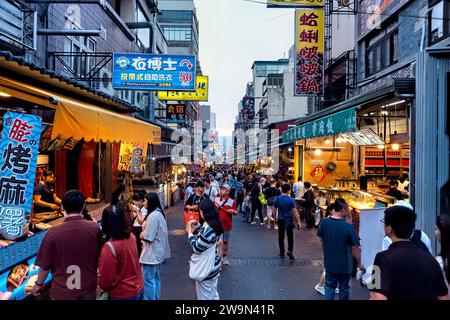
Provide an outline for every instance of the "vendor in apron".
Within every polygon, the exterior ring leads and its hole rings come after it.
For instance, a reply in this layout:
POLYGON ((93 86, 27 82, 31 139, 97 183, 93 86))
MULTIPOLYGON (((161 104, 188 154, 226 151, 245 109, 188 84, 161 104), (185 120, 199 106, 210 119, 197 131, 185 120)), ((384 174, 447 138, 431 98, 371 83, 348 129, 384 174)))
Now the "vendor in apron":
POLYGON ((60 198, 56 195, 53 188, 55 177, 52 171, 47 171, 43 173, 43 178, 35 188, 34 191, 34 195, 33 199, 34 203, 34 207, 33 212, 38 213, 58 211, 60 210, 61 202, 60 198))

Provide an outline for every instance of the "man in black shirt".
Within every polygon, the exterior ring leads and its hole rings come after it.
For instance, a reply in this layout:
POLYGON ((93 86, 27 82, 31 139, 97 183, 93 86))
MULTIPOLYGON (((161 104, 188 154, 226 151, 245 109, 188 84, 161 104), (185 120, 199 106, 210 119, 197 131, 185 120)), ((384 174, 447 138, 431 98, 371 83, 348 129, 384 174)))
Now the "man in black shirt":
POLYGON ((384 221, 386 235, 391 238, 392 242, 388 250, 379 253, 375 256, 373 281, 369 284, 372 300, 447 300, 448 289, 444 279, 443 274, 437 261, 433 256, 410 241, 410 238, 415 228, 416 215, 414 211, 409 208, 401 206, 395 206, 386 210, 384 221))
POLYGON ((60 210, 61 200, 56 195, 52 186, 55 180, 55 177, 52 171, 46 171, 43 175, 43 179, 35 188, 33 194, 33 200, 34 204, 33 211, 35 213, 41 213, 45 212, 58 211, 60 210))
MULTIPOLYGON (((207 198, 204 194, 204 185, 203 181, 199 180, 197 180, 194 185, 195 191, 195 193, 190 196, 187 200, 185 204, 185 210, 191 210, 197 212, 199 212, 199 203, 207 198)), ((203 220, 199 214, 200 225, 201 224, 202 225, 204 221, 203 220)))
POLYGON ((386 194, 387 195, 395 198, 400 201, 400 200, 404 200, 404 196, 401 191, 398 190, 398 182, 395 180, 390 180, 390 185, 389 189, 386 194))

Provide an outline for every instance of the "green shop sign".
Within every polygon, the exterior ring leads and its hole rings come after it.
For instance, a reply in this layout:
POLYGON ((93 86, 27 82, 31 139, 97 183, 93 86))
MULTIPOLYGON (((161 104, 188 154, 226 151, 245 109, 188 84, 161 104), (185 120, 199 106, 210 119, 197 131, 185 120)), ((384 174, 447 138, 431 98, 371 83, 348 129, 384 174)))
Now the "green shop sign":
POLYGON ((283 142, 291 142, 299 140, 317 137, 330 136, 342 133, 344 133, 356 130, 356 108, 352 108, 347 110, 338 112, 334 114, 319 119, 290 129, 283 133, 283 142))

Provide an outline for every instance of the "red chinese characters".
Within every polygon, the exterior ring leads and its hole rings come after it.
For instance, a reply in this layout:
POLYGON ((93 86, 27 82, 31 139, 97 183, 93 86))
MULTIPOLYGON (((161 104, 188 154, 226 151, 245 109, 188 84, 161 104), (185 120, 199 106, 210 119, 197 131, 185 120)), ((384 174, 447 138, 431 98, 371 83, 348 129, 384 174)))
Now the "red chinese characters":
POLYGON ((31 135, 33 127, 34 126, 27 124, 29 123, 21 120, 22 119, 16 118, 14 121, 9 134, 8 138, 15 141, 22 143, 28 142, 30 140, 29 139, 25 137, 31 135))
POLYGON ((296 33, 296 80, 295 95, 316 95, 322 93, 323 81, 323 61, 324 39, 324 13, 323 9, 307 9, 305 10, 297 10, 296 15, 296 22, 297 26, 296 33))
POLYGON ((311 173, 311 176, 316 179, 320 182, 324 180, 327 175, 325 168, 320 165, 317 165, 313 170, 311 173))

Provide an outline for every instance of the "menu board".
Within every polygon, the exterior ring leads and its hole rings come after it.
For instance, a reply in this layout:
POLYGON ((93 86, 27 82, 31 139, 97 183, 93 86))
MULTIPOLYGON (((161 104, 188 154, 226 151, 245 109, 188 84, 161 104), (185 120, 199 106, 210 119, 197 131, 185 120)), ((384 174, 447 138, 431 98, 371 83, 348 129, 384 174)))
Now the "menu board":
POLYGON ((383 145, 386 143, 371 129, 364 129, 362 130, 353 132, 349 132, 341 135, 343 138, 353 145, 383 145))

